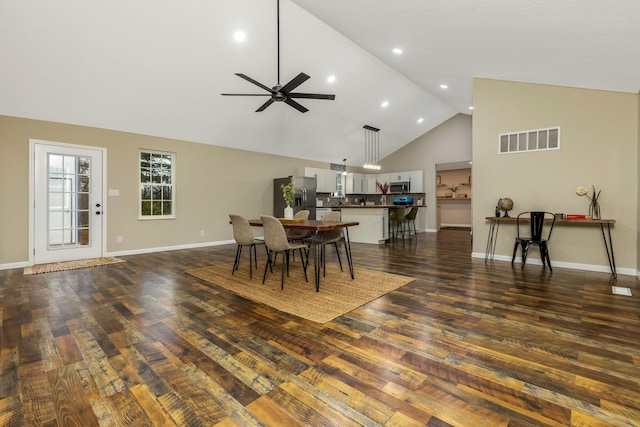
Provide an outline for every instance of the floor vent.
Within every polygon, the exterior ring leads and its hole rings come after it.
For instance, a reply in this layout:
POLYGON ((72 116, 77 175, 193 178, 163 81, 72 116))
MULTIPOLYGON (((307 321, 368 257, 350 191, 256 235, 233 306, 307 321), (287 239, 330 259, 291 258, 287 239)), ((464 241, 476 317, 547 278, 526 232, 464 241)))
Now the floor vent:
POLYGON ((616 295, 619 295, 632 296, 631 289, 627 287, 624 287, 612 286, 612 293, 616 295))

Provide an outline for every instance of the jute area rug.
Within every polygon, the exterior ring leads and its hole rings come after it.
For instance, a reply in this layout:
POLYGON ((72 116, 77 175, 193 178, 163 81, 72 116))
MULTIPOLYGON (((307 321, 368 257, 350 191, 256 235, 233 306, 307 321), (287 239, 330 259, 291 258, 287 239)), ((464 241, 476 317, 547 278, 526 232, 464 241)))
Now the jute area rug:
POLYGON ((303 272, 297 257, 295 262, 291 260, 289 277, 285 276, 284 290, 281 290, 281 267, 279 263, 274 267, 273 273, 268 271, 266 281, 262 284, 264 264, 253 272, 253 279, 249 279, 248 263, 241 263, 240 269, 232 275, 232 264, 219 265, 189 270, 186 273, 208 283, 219 286, 248 299, 318 323, 325 323, 383 295, 415 280, 414 278, 355 267, 355 279, 352 280, 346 264, 342 273, 336 263, 328 263, 326 277, 321 277, 319 293, 315 291, 315 283, 313 277, 313 268, 311 264, 307 272, 309 281, 305 282, 303 272))
POLYGON ((69 270, 100 266, 125 262, 124 260, 113 257, 103 257, 101 258, 96 258, 72 261, 43 264, 36 265, 24 268, 23 274, 27 275, 30 274, 37 274, 69 270))

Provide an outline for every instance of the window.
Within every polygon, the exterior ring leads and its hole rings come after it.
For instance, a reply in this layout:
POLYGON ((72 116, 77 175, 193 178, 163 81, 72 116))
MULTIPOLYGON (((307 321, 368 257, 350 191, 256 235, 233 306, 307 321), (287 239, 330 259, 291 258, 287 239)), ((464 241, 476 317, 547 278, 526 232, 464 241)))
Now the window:
POLYGON ((522 131, 518 132, 499 134, 499 154, 522 152, 548 150, 560 149, 560 127, 522 131))
POLYGON ((155 218, 175 218, 175 195, 174 191, 175 175, 175 154, 142 150, 140 152, 140 218, 148 219, 155 218))

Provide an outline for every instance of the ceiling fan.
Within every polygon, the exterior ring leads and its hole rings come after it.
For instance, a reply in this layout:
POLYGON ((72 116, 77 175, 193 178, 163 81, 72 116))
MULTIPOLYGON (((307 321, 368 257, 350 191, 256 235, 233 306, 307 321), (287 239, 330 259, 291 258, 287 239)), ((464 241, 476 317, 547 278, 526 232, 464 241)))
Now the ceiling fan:
POLYGON ((279 0, 277 0, 277 77, 278 83, 272 88, 266 86, 242 73, 234 73, 239 77, 267 91, 269 93, 257 94, 237 94, 223 93, 222 96, 270 96, 270 98, 255 111, 260 112, 264 110, 274 102, 283 102, 303 113, 307 112, 308 109, 293 99, 298 98, 335 100, 335 95, 291 92, 311 77, 302 72, 295 77, 283 86, 280 83, 280 15, 279 0))

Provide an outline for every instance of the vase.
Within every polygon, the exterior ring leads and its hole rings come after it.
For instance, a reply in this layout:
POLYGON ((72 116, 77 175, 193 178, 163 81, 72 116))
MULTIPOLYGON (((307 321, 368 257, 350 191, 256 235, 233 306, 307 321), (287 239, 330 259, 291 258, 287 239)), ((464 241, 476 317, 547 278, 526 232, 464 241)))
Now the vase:
POLYGON ((284 210, 284 219, 290 220, 293 219, 293 208, 288 205, 287 206, 284 210))
POLYGON ((589 206, 589 217, 590 215, 592 219, 600 219, 600 208, 599 204, 596 200, 592 200, 589 206))

